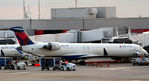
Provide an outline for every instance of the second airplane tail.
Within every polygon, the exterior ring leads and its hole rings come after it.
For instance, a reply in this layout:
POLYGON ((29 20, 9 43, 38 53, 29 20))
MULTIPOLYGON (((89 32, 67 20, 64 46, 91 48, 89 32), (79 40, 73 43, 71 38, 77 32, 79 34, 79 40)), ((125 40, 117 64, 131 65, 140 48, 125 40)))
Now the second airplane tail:
POLYGON ((30 45, 35 43, 32 41, 24 30, 23 27, 17 26, 15 27, 10 28, 10 30, 14 31, 15 34, 19 43, 21 46, 26 45, 30 45))

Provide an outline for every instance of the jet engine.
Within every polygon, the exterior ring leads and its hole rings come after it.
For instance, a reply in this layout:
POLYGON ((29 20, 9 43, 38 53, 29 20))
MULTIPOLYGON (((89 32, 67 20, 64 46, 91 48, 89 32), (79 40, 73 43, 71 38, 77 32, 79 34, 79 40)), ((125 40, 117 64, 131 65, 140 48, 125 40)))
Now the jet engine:
POLYGON ((43 48, 50 50, 56 50, 60 49, 60 44, 56 42, 50 42, 52 43, 48 43, 48 44, 43 46, 43 48))

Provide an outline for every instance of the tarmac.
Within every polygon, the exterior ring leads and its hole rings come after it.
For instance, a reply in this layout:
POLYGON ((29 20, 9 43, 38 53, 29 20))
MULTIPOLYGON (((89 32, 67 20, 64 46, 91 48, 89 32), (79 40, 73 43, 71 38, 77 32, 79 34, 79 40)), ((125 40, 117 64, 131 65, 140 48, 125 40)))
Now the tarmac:
POLYGON ((108 64, 103 64, 102 67, 98 66, 77 66, 77 70, 75 71, 53 71, 52 69, 49 71, 46 70, 42 71, 40 67, 31 66, 27 66, 27 70, 0 70, 0 81, 149 81, 149 66, 133 66, 132 63, 118 63, 114 64, 110 64, 108 68, 107 65, 108 64))

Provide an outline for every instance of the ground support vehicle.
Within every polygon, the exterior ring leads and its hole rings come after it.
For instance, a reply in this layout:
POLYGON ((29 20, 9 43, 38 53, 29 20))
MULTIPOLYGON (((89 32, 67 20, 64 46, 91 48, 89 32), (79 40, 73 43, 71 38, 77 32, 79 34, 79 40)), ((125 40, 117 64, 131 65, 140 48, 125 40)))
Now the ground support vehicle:
POLYGON ((10 57, 0 57, 0 69, 2 69, 2 66, 6 71, 6 69, 10 69, 14 70, 15 68, 12 62, 13 62, 13 59, 10 57))
POLYGON ((21 61, 16 64, 15 65, 16 69, 19 70, 26 70, 26 63, 22 61, 21 61))
POLYGON ((72 63, 61 63, 60 69, 63 71, 67 70, 68 71, 75 71, 76 69, 76 64, 72 63))
POLYGON ((58 58, 51 58, 45 57, 40 59, 41 70, 47 69, 48 70, 51 68, 53 68, 53 70, 58 70, 56 69, 60 70, 59 66, 60 68, 60 59, 58 58))
POLYGON ((134 67, 136 65, 149 65, 149 58, 148 58, 142 57, 144 58, 135 58, 133 63, 134 67))

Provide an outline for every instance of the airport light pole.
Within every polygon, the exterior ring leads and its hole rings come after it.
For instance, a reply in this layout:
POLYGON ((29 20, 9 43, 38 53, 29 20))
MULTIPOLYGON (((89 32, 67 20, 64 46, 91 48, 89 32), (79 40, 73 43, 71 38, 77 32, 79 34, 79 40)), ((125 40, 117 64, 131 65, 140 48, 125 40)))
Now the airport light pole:
POLYGON ((38 0, 38 17, 40 20, 40 0, 38 0))
POLYGON ((75 0, 75 8, 77 8, 77 0, 75 0))
POLYGON ((23 17, 25 20, 25 10, 26 12, 25 7, 25 0, 23 0, 23 17))

